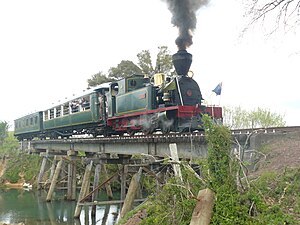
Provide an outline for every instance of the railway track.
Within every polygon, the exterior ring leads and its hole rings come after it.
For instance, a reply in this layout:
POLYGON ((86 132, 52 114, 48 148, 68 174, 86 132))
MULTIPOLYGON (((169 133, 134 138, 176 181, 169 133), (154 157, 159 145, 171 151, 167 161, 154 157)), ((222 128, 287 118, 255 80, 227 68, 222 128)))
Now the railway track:
POLYGON ((275 127, 263 128, 245 129, 235 129, 231 130, 232 134, 243 134, 260 133, 287 133, 296 132, 300 132, 300 126, 289 126, 287 127, 275 127))
MULTIPOLYGON (((135 134, 137 135, 129 136, 129 135, 105 137, 81 137, 77 136, 66 139, 56 139, 38 140, 34 140, 33 143, 41 143, 45 142, 54 143, 62 143, 60 142, 69 143, 83 143, 81 144, 88 143, 123 143, 121 142, 128 143, 154 143, 187 142, 193 142, 191 141, 200 142, 204 142, 205 138, 204 131, 200 132, 188 133, 175 133, 163 134, 157 133, 149 135, 135 134)), ((237 129, 231 130, 232 135, 237 135, 261 133, 283 133, 300 132, 300 126, 292 126, 288 127, 272 127, 268 128, 246 129, 237 129)))

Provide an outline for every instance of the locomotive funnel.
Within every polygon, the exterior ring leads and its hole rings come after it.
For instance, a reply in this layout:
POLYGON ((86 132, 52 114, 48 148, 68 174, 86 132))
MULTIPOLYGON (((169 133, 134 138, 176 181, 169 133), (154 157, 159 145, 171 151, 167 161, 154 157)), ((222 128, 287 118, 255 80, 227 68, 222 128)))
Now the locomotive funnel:
POLYGON ((180 50, 172 56, 172 61, 176 71, 178 75, 187 75, 188 72, 190 68, 192 61, 192 54, 189 53, 185 50, 180 50))

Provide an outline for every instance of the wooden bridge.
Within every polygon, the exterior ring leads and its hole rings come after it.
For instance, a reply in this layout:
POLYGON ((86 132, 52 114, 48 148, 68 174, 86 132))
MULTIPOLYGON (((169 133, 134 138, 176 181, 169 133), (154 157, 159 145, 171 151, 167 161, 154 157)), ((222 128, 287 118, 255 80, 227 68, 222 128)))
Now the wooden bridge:
MULTIPOLYGON (((21 148, 32 153, 40 154, 43 158, 40 171, 38 178, 38 188, 44 188, 48 189, 47 201, 51 201, 53 193, 58 183, 65 182, 67 191, 67 200, 76 200, 77 178, 78 173, 77 168, 79 161, 85 165, 85 171, 82 177, 81 191, 77 199, 77 205, 74 215, 75 219, 79 217, 83 205, 88 205, 92 207, 92 214, 95 214, 96 206, 104 203, 97 201, 97 192, 104 185, 110 199, 113 195, 109 184, 115 180, 119 180, 121 185, 121 199, 116 202, 124 203, 121 214, 124 215, 132 206, 135 194, 129 193, 138 189, 139 178, 143 172, 155 177, 158 186, 163 184, 161 174, 157 168, 161 167, 161 163, 167 164, 165 158, 175 173, 178 168, 179 159, 187 159, 204 158, 207 154, 207 148, 205 138, 202 132, 190 134, 167 134, 169 135, 156 134, 148 136, 123 136, 95 138, 79 138, 39 140, 25 141, 21 142, 21 148), (105 164, 118 164, 118 170, 113 176, 109 177, 106 171, 105 164), (130 174, 135 176, 128 185, 127 179, 130 174), (100 172, 103 173, 104 180, 100 184, 100 172), (94 177, 93 185, 90 188, 91 177, 94 177), (47 169, 51 170, 49 174, 44 174, 47 169), (94 166, 94 172, 91 171, 94 166)), ((262 129, 256 131, 250 130, 236 130, 231 132, 235 141, 232 148, 238 148, 242 145, 248 144, 248 148, 254 149, 267 142, 285 134, 291 132, 300 132, 300 127, 294 127, 290 128, 262 129)), ((116 201, 108 201, 104 204, 109 204, 116 201)))

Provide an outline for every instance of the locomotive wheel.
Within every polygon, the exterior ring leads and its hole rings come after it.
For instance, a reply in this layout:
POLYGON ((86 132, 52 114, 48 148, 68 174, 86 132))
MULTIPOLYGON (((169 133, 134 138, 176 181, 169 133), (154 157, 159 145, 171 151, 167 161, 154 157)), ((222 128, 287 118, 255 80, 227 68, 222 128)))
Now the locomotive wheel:
POLYGON ((148 127, 143 127, 143 132, 146 136, 147 135, 153 134, 153 133, 155 130, 156 129, 152 126, 148 127))
POLYGON ((167 134, 170 133, 173 123, 171 120, 168 120, 161 122, 160 126, 161 130, 161 131, 163 134, 167 134))
POLYGON ((128 132, 129 136, 133 136, 135 134, 135 130, 129 129, 127 129, 127 134, 128 132))
POLYGON ((162 126, 161 131, 163 134, 168 134, 170 132, 171 128, 170 126, 162 126))
POLYGON ((59 136, 58 135, 56 132, 51 132, 50 137, 50 139, 58 139, 59 136))

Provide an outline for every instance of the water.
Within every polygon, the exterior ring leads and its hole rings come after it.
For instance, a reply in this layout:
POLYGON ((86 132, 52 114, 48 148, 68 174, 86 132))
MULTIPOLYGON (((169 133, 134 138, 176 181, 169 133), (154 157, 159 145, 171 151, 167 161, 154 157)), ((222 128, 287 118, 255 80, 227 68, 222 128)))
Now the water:
POLYGON ((119 205, 109 205, 97 206, 96 211, 96 218, 91 219, 91 207, 83 207, 81 212, 80 219, 74 219, 73 217, 76 205, 76 201, 68 201, 62 200, 62 193, 56 195, 50 203, 45 201, 47 192, 43 191, 28 191, 21 189, 0 189, 0 222, 9 223, 18 223, 23 222, 27 225, 50 225, 63 224, 86 225, 111 225, 116 223, 120 209, 119 205))

